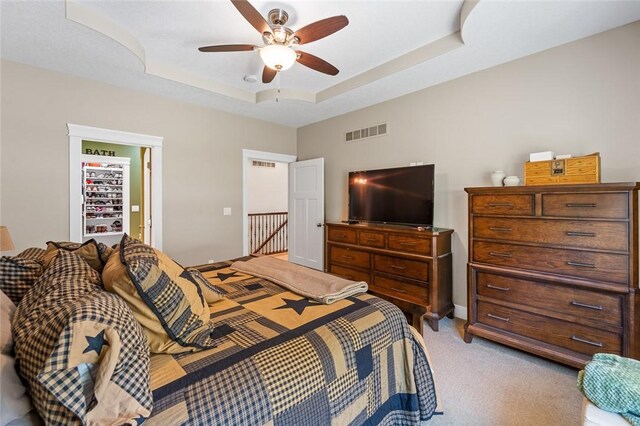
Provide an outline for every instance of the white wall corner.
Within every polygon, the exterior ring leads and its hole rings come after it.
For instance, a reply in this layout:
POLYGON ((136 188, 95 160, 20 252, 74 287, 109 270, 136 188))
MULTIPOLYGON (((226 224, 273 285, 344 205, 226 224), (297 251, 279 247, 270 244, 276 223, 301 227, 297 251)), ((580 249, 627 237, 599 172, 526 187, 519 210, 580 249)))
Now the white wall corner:
POLYGON ((454 304, 455 309, 454 310, 454 317, 467 321, 467 307, 465 306, 454 304))

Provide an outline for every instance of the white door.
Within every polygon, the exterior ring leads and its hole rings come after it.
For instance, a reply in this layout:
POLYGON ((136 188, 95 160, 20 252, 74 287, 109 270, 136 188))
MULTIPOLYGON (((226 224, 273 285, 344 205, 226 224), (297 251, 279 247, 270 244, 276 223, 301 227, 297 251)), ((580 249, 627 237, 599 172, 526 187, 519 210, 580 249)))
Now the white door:
POLYGON ((289 163, 289 238, 288 245, 289 251, 288 260, 295 263, 323 271, 324 243, 324 158, 289 163))

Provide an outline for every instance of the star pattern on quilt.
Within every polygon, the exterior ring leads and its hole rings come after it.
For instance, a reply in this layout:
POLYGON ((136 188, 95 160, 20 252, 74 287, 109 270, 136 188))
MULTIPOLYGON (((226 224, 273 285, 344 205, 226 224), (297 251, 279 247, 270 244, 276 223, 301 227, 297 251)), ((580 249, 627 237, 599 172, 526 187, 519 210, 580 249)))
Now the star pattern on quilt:
POLYGON ((224 281, 229 278, 238 276, 236 271, 229 273, 224 273, 218 272, 216 276, 220 281, 224 281))
POLYGON ((105 339, 105 330, 103 330, 95 336, 85 336, 87 340, 88 344, 87 348, 82 353, 87 353, 91 351, 95 351, 99 356, 104 346, 109 344, 105 339))
POLYGON ((292 309, 299 315, 301 315, 307 307, 321 305, 317 302, 309 299, 304 298, 300 300, 295 300, 282 298, 285 303, 285 305, 274 308, 274 309, 292 309))

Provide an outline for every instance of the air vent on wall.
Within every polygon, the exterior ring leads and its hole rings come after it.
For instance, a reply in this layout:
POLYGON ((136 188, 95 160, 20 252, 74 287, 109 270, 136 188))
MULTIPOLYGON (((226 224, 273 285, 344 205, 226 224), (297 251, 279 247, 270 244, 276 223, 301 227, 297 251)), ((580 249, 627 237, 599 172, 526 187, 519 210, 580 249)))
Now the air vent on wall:
POLYGON ((387 123, 384 123, 376 125, 356 130, 349 131, 345 133, 345 143, 349 143, 380 136, 383 136, 387 134, 387 123))
POLYGON ((253 166, 258 167, 266 167, 275 168, 275 162, 271 162, 254 160, 253 159, 252 164, 253 166))

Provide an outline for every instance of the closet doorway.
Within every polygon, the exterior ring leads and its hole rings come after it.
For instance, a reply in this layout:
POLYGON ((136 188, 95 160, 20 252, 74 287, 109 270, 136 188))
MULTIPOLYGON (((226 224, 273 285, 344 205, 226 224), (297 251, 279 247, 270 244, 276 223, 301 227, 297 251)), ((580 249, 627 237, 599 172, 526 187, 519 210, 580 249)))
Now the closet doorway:
POLYGON ((123 232, 157 248, 162 250, 162 148, 163 138, 154 136, 68 124, 69 131, 70 157, 69 169, 70 183, 70 241, 85 241, 91 237, 110 245, 119 241, 123 232), (112 170, 123 158, 129 160, 129 170, 126 189, 115 176, 118 171, 112 170), (111 220, 117 208, 127 218, 122 221, 121 233, 117 236, 118 224, 111 220), (96 227, 103 231, 105 226, 111 226, 104 235, 100 235, 96 227), (120 198, 127 199, 127 205, 120 209, 120 198), (87 205, 91 211, 87 214, 87 205))

